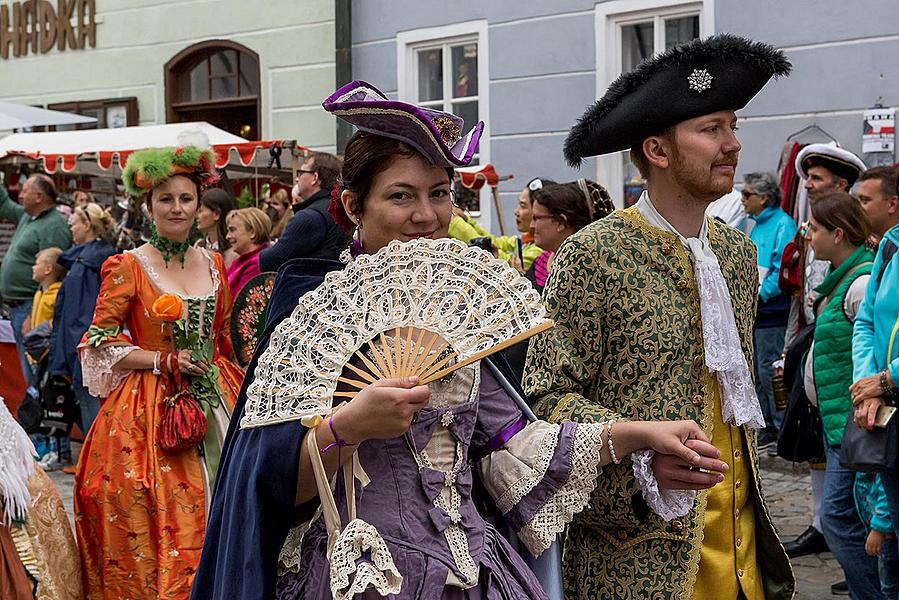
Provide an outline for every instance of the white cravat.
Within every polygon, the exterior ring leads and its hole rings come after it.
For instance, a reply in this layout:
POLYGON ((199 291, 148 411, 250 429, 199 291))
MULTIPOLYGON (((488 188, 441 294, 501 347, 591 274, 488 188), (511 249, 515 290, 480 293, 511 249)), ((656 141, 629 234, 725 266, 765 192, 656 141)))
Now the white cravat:
POLYGON ((747 424, 760 430, 766 426, 741 344, 735 320, 731 297, 717 258, 708 243, 708 223, 704 221, 698 237, 685 238, 656 210, 645 190, 636 206, 645 219, 656 228, 676 234, 691 258, 699 296, 703 338, 707 367, 716 374, 719 383, 723 421, 740 425, 747 424))

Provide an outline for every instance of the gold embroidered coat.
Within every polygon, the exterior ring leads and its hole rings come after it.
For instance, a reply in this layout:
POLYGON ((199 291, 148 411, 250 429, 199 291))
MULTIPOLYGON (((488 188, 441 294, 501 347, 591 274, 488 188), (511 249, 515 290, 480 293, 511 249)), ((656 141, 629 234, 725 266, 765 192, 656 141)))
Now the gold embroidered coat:
MULTIPOLYGON (((691 261, 676 235, 650 226, 635 208, 618 211, 571 236, 557 254, 543 299, 557 326, 532 340, 525 371, 524 385, 538 415, 549 420, 593 421, 610 419, 659 420, 694 419, 712 437, 717 380, 705 366, 699 302, 691 261)), ((707 493, 702 492, 688 515, 667 523, 648 509, 636 485, 630 459, 605 467, 608 475, 593 493, 591 504, 575 518, 566 537, 565 566, 566 597, 574 599, 616 599, 661 598, 690 599, 699 564, 707 493)), ((709 239, 730 291, 743 348, 751 371, 753 330, 758 283, 754 244, 743 233, 709 219, 709 239)), ((795 583, 790 566, 773 526, 760 487, 755 432, 743 427, 749 449, 750 495, 754 509, 756 555, 767 599, 792 598, 795 583)))

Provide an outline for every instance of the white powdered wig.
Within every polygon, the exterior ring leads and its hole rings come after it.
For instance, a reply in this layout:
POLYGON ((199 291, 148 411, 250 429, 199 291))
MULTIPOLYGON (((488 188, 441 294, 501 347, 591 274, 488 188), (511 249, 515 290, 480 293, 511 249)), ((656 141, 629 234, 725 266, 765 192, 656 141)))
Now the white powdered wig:
POLYGON ((35 468, 35 449, 27 434, 15 420, 0 396, 0 499, 4 514, 4 524, 8 526, 14 520, 24 519, 32 498, 28 488, 28 481, 35 468))
POLYGON ((211 146, 210 140, 207 134, 200 130, 193 129, 183 131, 177 136, 176 143, 178 147, 190 146, 194 146, 202 150, 209 149, 211 146))

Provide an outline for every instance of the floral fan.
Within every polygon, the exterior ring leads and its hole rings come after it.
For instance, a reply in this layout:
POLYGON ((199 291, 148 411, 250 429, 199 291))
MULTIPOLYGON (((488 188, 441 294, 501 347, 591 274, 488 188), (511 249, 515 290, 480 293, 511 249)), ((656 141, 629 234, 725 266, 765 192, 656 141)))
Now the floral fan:
POLYGON ((404 243, 396 241, 372 255, 361 255, 341 271, 330 273, 319 287, 303 296, 290 316, 278 325, 257 365, 241 425, 245 428, 297 420, 330 412, 334 398, 351 398, 367 385, 379 379, 417 375, 423 384, 442 378, 460 368, 552 327, 538 294, 527 280, 509 265, 486 252, 451 239, 422 239, 404 243))
POLYGON ((272 272, 263 272, 250 279, 241 289, 235 298, 232 310, 231 327, 231 333, 232 343, 236 357, 241 366, 245 369, 251 361, 256 344, 261 335, 265 322, 265 313, 274 285, 277 273, 272 272))

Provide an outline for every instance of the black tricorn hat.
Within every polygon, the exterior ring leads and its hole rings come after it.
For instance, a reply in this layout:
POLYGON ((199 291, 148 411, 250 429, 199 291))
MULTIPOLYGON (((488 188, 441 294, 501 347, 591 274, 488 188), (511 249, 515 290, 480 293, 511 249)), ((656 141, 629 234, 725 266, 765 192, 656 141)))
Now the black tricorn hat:
POLYGON ((769 45, 729 34, 720 34, 704 39, 698 39, 676 46, 653 58, 641 62, 633 71, 623 74, 611 84, 603 97, 587 110, 570 131, 564 145, 564 154, 570 166, 579 167, 583 158, 628 149, 671 126, 689 119, 723 110, 737 110, 744 107, 761 89, 770 78, 788 75, 792 67, 783 52, 769 45))

